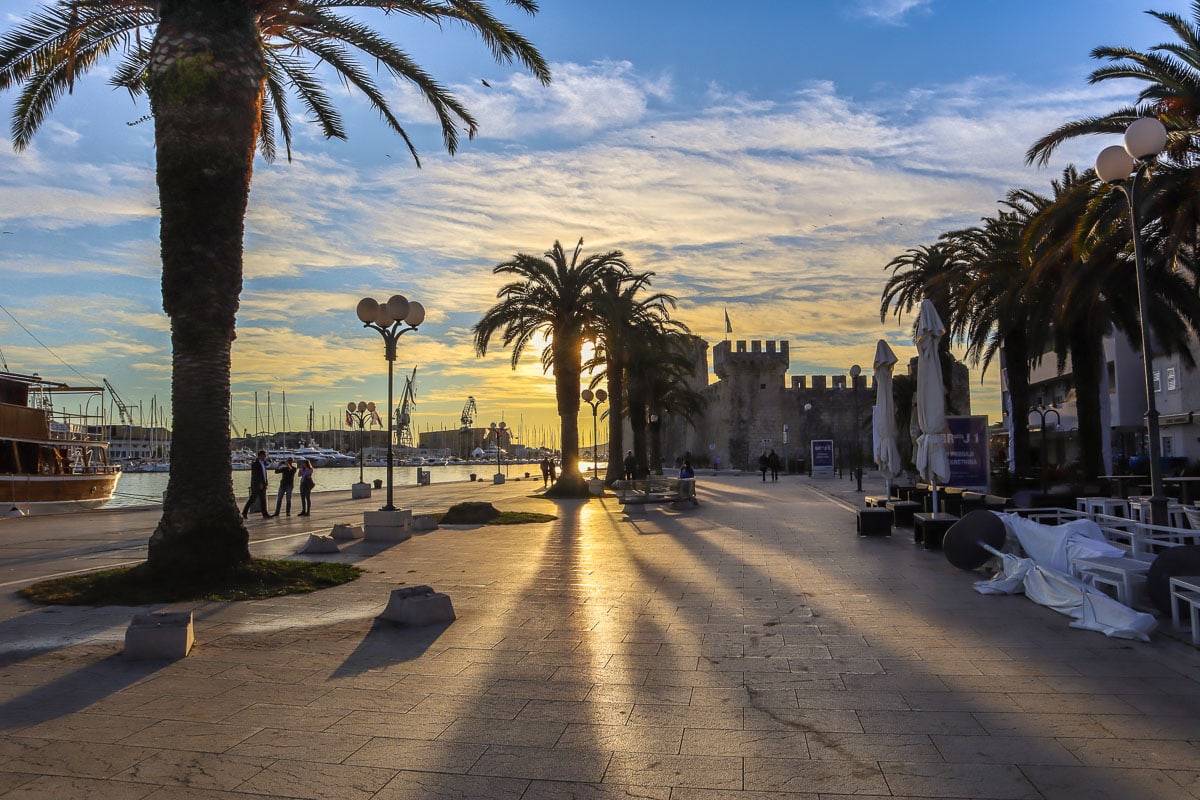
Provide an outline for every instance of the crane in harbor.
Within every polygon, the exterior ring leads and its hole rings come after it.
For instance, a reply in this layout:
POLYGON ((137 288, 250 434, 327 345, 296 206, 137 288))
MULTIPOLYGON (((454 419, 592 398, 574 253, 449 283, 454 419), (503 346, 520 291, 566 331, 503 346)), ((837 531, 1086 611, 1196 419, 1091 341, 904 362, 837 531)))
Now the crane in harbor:
POLYGON ((460 420, 461 421, 459 437, 459 457, 466 459, 470 457, 474 447, 472 439, 472 428, 477 409, 474 397, 469 395, 463 408, 460 420))
POLYGON ((129 425, 133 425, 133 410, 124 402, 108 379, 104 377, 103 382, 118 410, 119 414, 120 424, 129 425))
POLYGON ((412 417, 411 408, 416 405, 415 396, 415 379, 417 368, 415 365, 411 376, 407 376, 402 396, 401 406, 396 411, 397 445, 401 447, 416 448, 411 426, 412 417))
POLYGON ((469 395, 462 411, 460 430, 468 430, 473 426, 474 417, 477 413, 477 409, 474 397, 469 395))

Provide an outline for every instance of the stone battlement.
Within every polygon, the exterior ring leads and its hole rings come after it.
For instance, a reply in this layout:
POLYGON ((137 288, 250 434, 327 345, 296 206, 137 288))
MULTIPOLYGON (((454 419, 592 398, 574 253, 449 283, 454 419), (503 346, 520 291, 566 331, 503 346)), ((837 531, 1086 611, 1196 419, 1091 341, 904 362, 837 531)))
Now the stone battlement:
POLYGON ((723 341, 716 344, 712 349, 714 370, 726 366, 745 366, 757 363, 770 364, 777 367, 781 364, 786 369, 790 362, 789 349, 789 342, 785 340, 749 340, 738 340, 733 342, 723 341))
MULTIPOLYGON (((791 381, 790 388, 803 390, 810 388, 816 390, 843 390, 851 387, 849 375, 790 375, 791 381), (811 386, 808 384, 811 377, 811 386)), ((874 376, 869 383, 866 375, 860 375, 857 380, 859 389, 865 390, 874 386, 874 376)))

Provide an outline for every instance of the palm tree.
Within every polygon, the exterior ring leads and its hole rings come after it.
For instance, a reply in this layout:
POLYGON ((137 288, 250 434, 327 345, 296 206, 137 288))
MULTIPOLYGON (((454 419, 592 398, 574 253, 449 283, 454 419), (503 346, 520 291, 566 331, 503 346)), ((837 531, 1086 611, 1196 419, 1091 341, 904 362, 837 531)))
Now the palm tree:
MULTIPOLYGON (((911 248, 890 261, 884 268, 892 270, 882 293, 880 312, 881 322, 886 320, 889 309, 894 306, 894 313, 897 318, 918 308, 923 299, 930 299, 951 334, 956 330, 960 310, 956 303, 970 279, 970 265, 964 261, 954 241, 940 240, 933 245, 911 248)), ((950 352, 950 345, 953 335, 943 336, 939 344, 944 383, 948 389, 953 376, 954 360, 950 352)), ((914 338, 919 318, 914 317, 913 326, 914 338)), ((957 409, 947 409, 952 413, 959 413, 957 409)))
POLYGON ((662 430, 667 417, 677 418, 691 424, 702 415, 707 403, 706 397, 694 389, 689 380, 694 376, 697 366, 691 355, 691 337, 687 332, 667 331, 658 365, 648 373, 647 390, 647 402, 649 414, 648 459, 657 474, 662 474, 662 430))
POLYGON ((611 401, 607 412, 609 457, 605 482, 609 485, 622 477, 622 454, 624 450, 624 417, 621 412, 631 348, 639 330, 661 328, 678 324, 671 320, 668 312, 676 306, 676 297, 665 293, 642 294, 650 287, 654 272, 635 274, 612 273, 605 276, 592 292, 596 314, 588 334, 595 344, 594 360, 584 367, 598 371, 594 382, 604 378, 611 401))
MULTIPOLYGON (((520 61, 544 83, 550 79, 547 65, 534 47, 498 20, 478 0, 245 0, 60 0, 49 4, 0 38, 0 90, 22 86, 13 112, 13 142, 18 151, 27 146, 58 98, 80 77, 111 55, 122 54, 110 82, 135 94, 147 94, 155 128, 156 171, 160 197, 163 306, 171 321, 174 454, 162 518, 150 541, 149 565, 158 572, 187 573, 227 567, 248 560, 248 535, 237 512, 230 471, 230 356, 242 279, 244 222, 256 145, 266 158, 274 157, 276 125, 290 153, 291 125, 286 99, 294 94, 328 138, 346 138, 338 115, 316 76, 321 65, 331 68, 345 84, 356 87, 417 155, 374 78, 353 56, 357 50, 391 76, 412 83, 437 113, 448 152, 456 152, 460 124, 473 137, 477 124, 466 109, 401 50, 366 24, 334 12, 336 8, 367 9, 462 25, 477 32, 499 62, 520 61)), ((506 0, 531 15, 538 10, 533 0, 506 0)))
POLYGON ((512 365, 515 370, 525 350, 537 336, 542 335, 548 339, 541 358, 544 371, 553 370, 561 433, 562 467, 558 480, 549 493, 558 496, 588 496, 586 481, 578 469, 579 439, 580 378, 582 371, 582 346, 588 331, 596 322, 595 289, 614 275, 629 275, 629 268, 619 250, 580 258, 583 242, 581 238, 569 259, 558 240, 543 258, 520 253, 493 268, 494 273, 518 277, 498 290, 499 302, 490 308, 473 328, 477 355, 484 356, 492 337, 501 330, 503 345, 512 347, 512 365))
POLYGON ((1009 395, 1011 420, 1009 445, 1013 458, 1014 472, 1019 475, 1028 474, 1030 466, 1029 429, 1023 422, 1025 409, 1030 408, 1029 376, 1030 372, 1029 329, 1031 325, 1027 295, 1030 291, 1028 259, 1021 248, 1030 219, 1050 201, 1027 190, 1011 190, 1001 204, 1002 211, 993 216, 983 218, 981 226, 946 234, 942 237, 955 243, 962 259, 970 265, 971 280, 962 286, 962 297, 955 302, 962 310, 956 317, 960 336, 967 346, 964 356, 976 365, 982 365, 981 375, 985 374, 996 355, 1003 349, 1005 374, 1009 395))
POLYGON ((1027 163, 1047 164, 1054 151, 1067 140, 1087 135, 1110 133, 1121 134, 1134 120, 1147 115, 1158 116, 1169 129, 1168 153, 1180 155, 1194 151, 1200 123, 1200 0, 1193 0, 1191 22, 1174 13, 1150 11, 1146 13, 1164 23, 1176 36, 1178 41, 1159 44, 1144 52, 1125 47, 1103 46, 1093 49, 1091 57, 1112 62, 1092 72, 1088 81, 1093 84, 1115 79, 1133 79, 1143 84, 1135 106, 1126 106, 1100 116, 1093 116, 1069 122, 1040 138, 1027 152, 1027 163))

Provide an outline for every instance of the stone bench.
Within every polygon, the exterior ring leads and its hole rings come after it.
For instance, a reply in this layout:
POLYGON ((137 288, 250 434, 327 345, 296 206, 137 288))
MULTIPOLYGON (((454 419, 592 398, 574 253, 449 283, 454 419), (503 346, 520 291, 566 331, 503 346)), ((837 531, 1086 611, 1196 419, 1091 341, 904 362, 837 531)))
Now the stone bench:
POLYGON ((674 504, 687 504, 698 506, 695 482, 695 478, 659 478, 633 480, 619 480, 614 482, 613 487, 618 493, 619 501, 626 505, 637 505, 666 502, 674 504))

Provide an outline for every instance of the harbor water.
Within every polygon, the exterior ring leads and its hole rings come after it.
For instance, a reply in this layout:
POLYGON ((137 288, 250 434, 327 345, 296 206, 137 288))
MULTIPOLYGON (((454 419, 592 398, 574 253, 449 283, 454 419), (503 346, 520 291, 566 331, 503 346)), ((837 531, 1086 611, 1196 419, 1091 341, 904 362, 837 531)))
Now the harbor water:
MULTIPOLYGON (((160 504, 168 483, 168 473, 124 473, 120 479, 115 496, 104 508, 125 508, 160 504)), ((469 464, 435 465, 420 468, 429 472, 431 483, 470 481, 473 473, 478 481, 491 482, 497 471, 495 463, 467 463, 469 464)), ((346 490, 359 481, 359 467, 317 468, 315 475, 317 492, 324 490, 346 490)), ((508 479, 531 477, 541 481, 539 463, 504 463, 499 470, 508 479)), ((417 485, 417 467, 397 466, 393 468, 393 485, 397 487, 417 485)), ((239 498, 248 495, 250 473, 247 469, 232 472, 235 493, 239 498)), ((368 467, 363 467, 363 479, 370 484, 379 479, 386 483, 386 467, 368 467)), ((273 498, 278 487, 277 476, 271 472, 267 495, 273 498)), ((586 466, 590 477, 592 465, 590 461, 581 462, 581 468, 586 466)))

